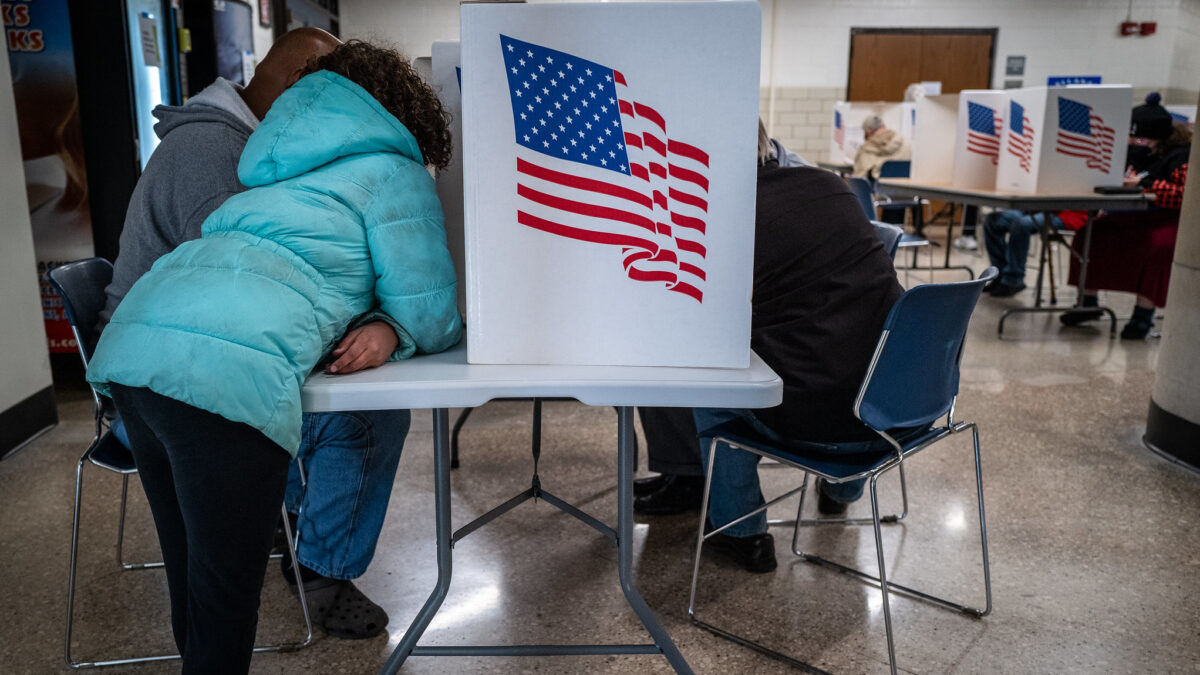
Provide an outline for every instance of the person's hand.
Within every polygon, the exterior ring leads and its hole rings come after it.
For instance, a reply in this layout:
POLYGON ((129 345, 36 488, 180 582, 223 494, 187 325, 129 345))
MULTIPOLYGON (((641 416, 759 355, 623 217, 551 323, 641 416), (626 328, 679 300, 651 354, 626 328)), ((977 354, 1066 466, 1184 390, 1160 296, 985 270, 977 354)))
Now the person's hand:
POLYGON ((1126 187, 1133 187, 1139 185, 1143 175, 1135 172, 1132 168, 1128 168, 1123 178, 1123 185, 1126 187))
POLYGON ((397 347, 399 340, 393 328, 385 321, 375 321, 349 331, 332 353, 335 360, 326 367, 327 372, 345 374, 356 372, 368 368, 376 367, 384 363, 397 347))

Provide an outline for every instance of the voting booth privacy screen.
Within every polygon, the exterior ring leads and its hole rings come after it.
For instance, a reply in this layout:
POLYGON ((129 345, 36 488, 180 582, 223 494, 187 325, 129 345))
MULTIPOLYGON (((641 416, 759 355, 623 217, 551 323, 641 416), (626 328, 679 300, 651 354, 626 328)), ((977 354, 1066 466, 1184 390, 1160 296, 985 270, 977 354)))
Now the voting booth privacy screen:
POLYGON ((445 110, 450 116, 450 126, 453 142, 453 154, 450 164, 437 173, 436 186, 443 210, 447 243, 458 277, 458 291, 457 300, 460 312, 465 312, 466 305, 465 262, 464 244, 462 115, 460 78, 461 64, 459 42, 433 42, 431 50, 431 82, 445 110))
POLYGON ((874 115, 881 117, 888 128, 897 130, 911 140, 915 107, 910 104, 879 102, 863 103, 837 102, 834 107, 830 148, 830 162, 844 164, 853 164, 858 151, 864 141, 862 123, 868 117, 874 115), (904 119, 905 112, 911 117, 909 122, 905 124, 904 119))
POLYGON ((755 207, 760 11, 756 2, 713 3, 511 4, 462 5, 461 27, 468 357, 470 363, 748 367, 755 207))
POLYGON ((1101 85, 1097 86, 1043 87, 1009 90, 1007 108, 1002 114, 1004 118, 996 185, 996 189, 1027 193, 1090 193, 1096 186, 1121 186, 1124 173, 1132 104, 1132 88, 1127 85, 1101 85))
POLYGON ((965 90, 959 93, 957 116, 957 138, 953 159, 954 173, 952 185, 964 189, 994 189, 997 184, 997 174, 1001 153, 1001 142, 1004 129, 1004 116, 1009 99, 1008 92, 1001 90, 965 90))

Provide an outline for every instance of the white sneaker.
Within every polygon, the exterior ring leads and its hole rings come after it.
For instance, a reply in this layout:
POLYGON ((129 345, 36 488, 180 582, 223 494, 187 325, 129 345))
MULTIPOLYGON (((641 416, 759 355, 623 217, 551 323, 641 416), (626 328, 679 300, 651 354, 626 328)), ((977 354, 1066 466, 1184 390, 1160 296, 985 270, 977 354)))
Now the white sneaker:
POLYGON ((972 251, 977 250, 978 246, 976 239, 972 236, 962 236, 955 238, 953 245, 955 248, 963 250, 972 251))

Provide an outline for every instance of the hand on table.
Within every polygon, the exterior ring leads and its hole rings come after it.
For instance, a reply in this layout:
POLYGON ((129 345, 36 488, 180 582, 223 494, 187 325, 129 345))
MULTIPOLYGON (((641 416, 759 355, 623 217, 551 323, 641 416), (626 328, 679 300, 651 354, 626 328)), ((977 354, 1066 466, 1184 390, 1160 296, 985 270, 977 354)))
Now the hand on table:
POLYGON ((1128 168, 1123 178, 1123 185, 1127 187, 1133 187, 1138 186, 1145 175, 1144 173, 1136 173, 1132 168, 1128 168))
POLYGON ((383 321, 375 321, 349 331, 332 353, 335 360, 326 367, 327 372, 346 374, 382 365, 395 350, 399 341, 395 332, 389 324, 383 321))

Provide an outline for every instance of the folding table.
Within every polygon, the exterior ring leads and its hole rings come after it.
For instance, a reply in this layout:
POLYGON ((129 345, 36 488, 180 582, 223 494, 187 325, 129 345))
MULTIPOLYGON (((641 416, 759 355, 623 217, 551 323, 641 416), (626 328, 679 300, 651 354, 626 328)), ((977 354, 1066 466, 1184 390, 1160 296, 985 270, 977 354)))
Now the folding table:
MULTIPOLYGON (((904 198, 922 197, 972 205, 1045 214, 1040 235, 1043 243, 1041 255, 1048 256, 1046 244, 1051 233, 1050 216, 1055 212, 1069 210, 1088 211, 1087 224, 1083 230, 1084 242, 1080 255, 1072 252, 1080 261, 1079 288, 1086 288, 1086 283, 1092 230, 1090 226, 1097 211, 1136 211, 1147 210, 1154 199, 1154 195, 1143 193, 1109 194, 1088 193, 1066 194, 1028 194, 986 189, 962 189, 943 184, 914 182, 908 179, 880 179, 877 184, 877 190, 893 197, 904 198)), ((1081 291, 1073 308, 1043 307, 1041 295, 1043 266, 1039 266, 1035 303, 1033 307, 1008 308, 1001 316, 997 332, 1002 335, 1005 320, 1011 314, 1028 313, 1062 312, 1079 307, 1082 296, 1081 291)), ((1116 314, 1107 306, 1096 307, 1111 318, 1110 336, 1116 336, 1116 314)), ((947 247, 946 264, 949 267, 949 247, 947 247)))
POLYGON ((438 577, 435 587, 381 672, 395 673, 409 656, 663 654, 678 673, 693 672, 635 586, 632 572, 633 406, 758 408, 775 406, 782 400, 782 380, 754 354, 747 369, 520 365, 472 365, 467 363, 465 342, 441 354, 427 355, 348 375, 313 374, 301 391, 305 411, 433 408, 435 505, 438 577), (504 512, 533 497, 542 499, 603 533, 617 544, 619 579, 624 595, 654 641, 649 644, 589 644, 421 646, 417 643, 447 595, 451 580, 453 544, 504 512), (542 489, 536 474, 531 488, 453 532, 450 507, 450 456, 448 408, 476 407, 494 398, 574 398, 587 405, 618 407, 617 525, 616 530, 542 489))

